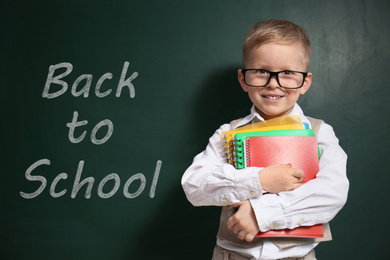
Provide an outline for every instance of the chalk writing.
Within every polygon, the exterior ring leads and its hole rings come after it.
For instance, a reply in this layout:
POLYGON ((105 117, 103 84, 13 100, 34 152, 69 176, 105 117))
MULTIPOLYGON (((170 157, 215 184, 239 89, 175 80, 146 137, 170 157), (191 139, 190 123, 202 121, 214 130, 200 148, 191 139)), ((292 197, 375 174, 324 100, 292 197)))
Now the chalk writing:
MULTIPOLYGON (((110 138, 113 133, 113 129, 114 129, 113 123, 109 119, 105 119, 97 124, 93 129, 90 136, 91 140, 91 142, 97 145, 100 145, 104 143, 110 138), (97 131, 103 126, 107 126, 108 127, 106 135, 101 139, 97 139, 96 136, 97 131)), ((75 128, 78 127, 89 124, 87 120, 79 121, 78 120, 78 112, 74 110, 72 122, 66 124, 66 125, 69 129, 68 136, 69 140, 73 143, 79 143, 83 140, 86 135, 86 131, 83 132, 79 137, 75 138, 74 135, 75 128)))
MULTIPOLYGON (((64 79, 73 71, 73 64, 66 62, 50 65, 45 85, 42 94, 42 98, 53 99, 63 95, 68 89, 68 84, 64 79), (58 70, 66 70, 58 74, 58 70)), ((40 195, 45 189, 47 185, 47 180, 44 176, 31 173, 44 165, 49 166, 52 162, 48 159, 40 159, 29 166, 25 173, 25 178, 30 182, 40 182, 40 186, 33 192, 29 193, 20 191, 20 196, 26 199, 32 199, 40 195)), ((81 188, 85 187, 85 191, 84 198, 90 199, 95 182, 95 177, 90 176, 82 179, 82 174, 85 161, 80 159, 74 179, 70 198, 75 199, 81 188)), ((121 183, 121 177, 116 173, 110 173, 101 180, 97 187, 97 195, 101 198, 106 199, 112 197, 119 190, 121 183), (103 190, 107 182, 113 182, 113 188, 108 192, 103 190)), ((108 119, 104 119, 94 126, 91 132, 90 137, 91 142, 96 145, 101 145, 107 142, 113 134, 114 126, 113 122, 108 119), (96 137, 97 133, 102 127, 106 127, 107 131, 103 138, 99 139, 96 137)), ((125 183, 123 187, 123 194, 126 198, 133 199, 139 196, 144 190, 146 186, 146 176, 140 172, 130 177, 125 183), (139 183, 138 189, 134 192, 129 192, 130 186, 138 185, 132 183, 139 183)), ((89 74, 81 74, 73 83, 70 91, 72 96, 88 98, 93 80, 93 75, 89 74)), ((138 72, 134 72, 126 79, 129 63, 126 61, 123 66, 116 92, 116 97, 120 97, 124 86, 129 88, 130 99, 135 97, 135 88, 132 82, 138 76, 138 72)), ((88 120, 78 120, 79 115, 78 111, 74 111, 72 121, 65 124, 69 129, 68 134, 68 138, 71 143, 77 144, 83 141, 88 131, 84 130, 79 136, 75 137, 75 129, 83 126, 87 126, 88 120)), ((68 178, 68 174, 63 172, 58 174, 53 180, 50 186, 49 193, 53 198, 58 198, 64 196, 67 192, 67 188, 57 192, 56 188, 59 182, 65 182, 68 178)), ((101 93, 102 83, 113 78, 113 73, 107 72, 100 77, 95 86, 95 95, 101 99, 111 94, 112 89, 108 89, 101 93)), ((162 160, 157 160, 156 166, 149 193, 149 198, 154 198, 157 184, 162 164, 162 160)))
MULTIPOLYGON (((49 67, 49 71, 44 88, 42 94, 42 98, 52 99, 56 98, 60 96, 66 92, 68 88, 68 84, 66 81, 62 80, 73 71, 73 64, 67 62, 63 62, 49 67), (57 70, 62 69, 63 67, 66 71, 56 76, 54 75, 57 70), (53 85, 60 86, 60 89, 55 91, 51 92, 53 85)), ((89 95, 89 94, 93 78, 92 74, 81 74, 74 82, 71 88, 71 93, 74 97, 78 97, 82 95, 86 99, 89 95), (84 80, 85 82, 84 86, 79 90, 77 90, 78 87, 84 80)), ((134 72, 126 79, 125 79, 129 66, 129 62, 126 61, 124 64, 117 88, 116 93, 116 97, 120 97, 124 87, 129 87, 129 92, 130 98, 135 98, 135 88, 132 82, 138 76, 138 72, 134 72)), ((108 89, 108 90, 102 93, 100 90, 102 85, 105 80, 113 78, 113 74, 109 72, 102 75, 97 82, 95 89, 95 95, 100 98, 108 96, 112 91, 112 89, 108 89)))
MULTIPOLYGON (((44 176, 38 175, 32 175, 32 172, 36 170, 39 167, 45 165, 49 166, 52 162, 48 159, 40 159, 31 165, 25 172, 25 178, 31 182, 40 182, 40 185, 36 191, 29 193, 21 191, 20 196, 26 199, 31 199, 40 195, 45 189, 47 185, 47 180, 44 176)), ((86 185, 86 190, 84 196, 87 199, 91 198, 93 186, 95 182, 95 178, 91 176, 82 179, 82 175, 85 162, 86 161, 80 160, 78 166, 75 177, 73 182, 72 191, 70 195, 72 199, 76 198, 81 188, 86 185)), ((121 181, 120 176, 114 172, 104 177, 100 182, 97 188, 97 195, 101 198, 106 199, 112 197, 119 189, 121 181), (106 183, 112 179, 114 182, 114 186, 111 191, 104 193, 103 189, 106 183)), ((125 183, 123 189, 123 194, 126 198, 133 199, 139 196, 144 190, 146 186, 146 179, 145 175, 141 173, 137 173, 129 178, 125 183), (130 193, 129 188, 136 180, 140 180, 138 189, 134 192, 130 193)), ((55 177, 50 186, 49 193, 54 198, 58 198, 65 195, 67 192, 67 188, 60 191, 56 191, 57 184, 61 180, 67 180, 69 175, 66 173, 61 173, 55 177)), ((158 160, 156 166, 152 182, 150 188, 149 197, 154 199, 157 184, 161 168, 162 161, 158 160)))

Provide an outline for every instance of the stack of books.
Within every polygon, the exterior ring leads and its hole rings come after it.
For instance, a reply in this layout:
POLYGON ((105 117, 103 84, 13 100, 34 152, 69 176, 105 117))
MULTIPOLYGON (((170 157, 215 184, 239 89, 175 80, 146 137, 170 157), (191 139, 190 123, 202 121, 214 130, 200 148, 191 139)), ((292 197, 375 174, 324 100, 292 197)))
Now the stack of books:
MULTIPOLYGON (((254 124, 223 132, 222 136, 228 160, 228 162, 238 169, 250 167, 266 167, 275 164, 291 164, 293 168, 298 168, 304 170, 304 183, 315 178, 319 170, 319 150, 316 136, 306 123, 303 123, 299 115, 294 114, 273 119, 254 124)), ((319 224, 314 226, 300 226, 294 229, 272 230, 265 232, 261 232, 256 236, 261 237, 323 237, 323 225, 319 224)))

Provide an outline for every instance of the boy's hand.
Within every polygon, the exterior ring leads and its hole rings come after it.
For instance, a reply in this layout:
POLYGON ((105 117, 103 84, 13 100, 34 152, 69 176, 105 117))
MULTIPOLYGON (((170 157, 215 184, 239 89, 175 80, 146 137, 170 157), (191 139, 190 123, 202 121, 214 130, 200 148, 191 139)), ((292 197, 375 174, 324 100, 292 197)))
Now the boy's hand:
POLYGON ((238 210, 233 216, 228 219, 227 223, 227 227, 233 231, 237 235, 239 239, 244 240, 251 242, 260 230, 256 219, 255 214, 249 201, 247 200, 228 206, 228 209, 238 208, 238 210))
POLYGON ((290 191, 295 189, 303 184, 304 171, 300 169, 294 168, 293 169, 291 164, 276 164, 268 166, 259 172, 259 178, 262 189, 268 192, 276 194, 283 191, 290 191))

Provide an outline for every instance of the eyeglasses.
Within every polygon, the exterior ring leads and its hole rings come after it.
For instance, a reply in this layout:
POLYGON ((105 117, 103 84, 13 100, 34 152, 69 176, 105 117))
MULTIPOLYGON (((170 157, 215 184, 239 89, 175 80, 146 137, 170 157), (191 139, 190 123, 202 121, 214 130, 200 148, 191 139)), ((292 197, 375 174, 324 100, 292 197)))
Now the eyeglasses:
POLYGON ((308 73, 295 71, 290 71, 286 70, 286 71, 273 72, 262 69, 241 69, 244 76, 244 80, 246 85, 253 87, 264 87, 268 85, 272 77, 275 76, 276 79, 279 86, 286 89, 297 89, 302 87, 305 79, 308 73))

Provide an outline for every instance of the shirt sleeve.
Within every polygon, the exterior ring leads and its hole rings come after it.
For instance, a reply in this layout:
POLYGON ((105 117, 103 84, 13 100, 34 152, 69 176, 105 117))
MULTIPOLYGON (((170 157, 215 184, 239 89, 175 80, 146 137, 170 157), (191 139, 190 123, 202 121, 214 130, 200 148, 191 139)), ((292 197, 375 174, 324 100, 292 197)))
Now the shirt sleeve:
POLYGON ((282 192, 278 194, 265 194, 261 197, 249 199, 254 210, 261 231, 265 232, 271 229, 277 229, 294 228, 300 226, 309 226, 321 223, 327 223, 339 212, 346 202, 349 187, 349 183, 346 173, 346 168, 347 156, 340 146, 337 138, 334 133, 333 129, 329 124, 322 123, 321 127, 317 135, 321 155, 319 163, 320 169, 315 179, 309 181, 298 188, 290 192, 282 192))
POLYGON ((221 137, 221 133, 230 129, 229 124, 225 124, 218 129, 210 139, 206 149, 195 157, 192 164, 185 172, 182 178, 181 183, 188 200, 195 206, 224 206, 234 204, 245 200, 263 195, 258 176, 258 172, 263 168, 250 168, 238 170, 228 163, 221 137))

